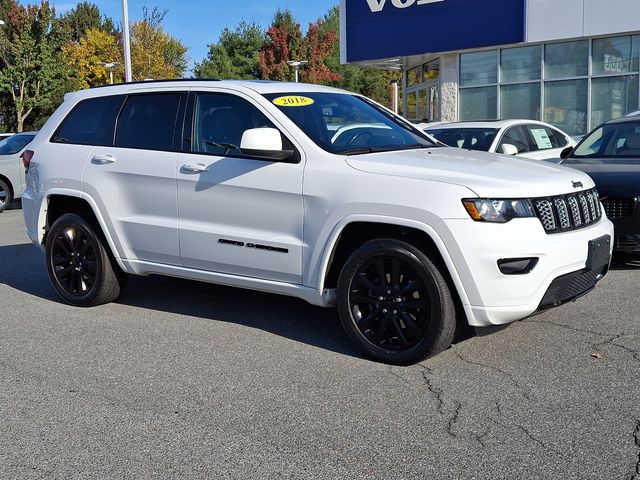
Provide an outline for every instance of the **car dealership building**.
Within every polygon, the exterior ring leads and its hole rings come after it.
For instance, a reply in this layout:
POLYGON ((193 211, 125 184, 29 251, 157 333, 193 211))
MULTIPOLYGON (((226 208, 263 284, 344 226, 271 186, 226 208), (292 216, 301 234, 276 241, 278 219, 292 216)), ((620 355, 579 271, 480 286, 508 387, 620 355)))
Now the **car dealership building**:
POLYGON ((505 118, 524 118, 541 120, 556 125, 572 135, 584 134, 602 122, 640 109, 640 0, 341 0, 341 53, 343 62, 391 69, 400 68, 404 71, 402 109, 405 117, 412 120, 453 121, 505 118))

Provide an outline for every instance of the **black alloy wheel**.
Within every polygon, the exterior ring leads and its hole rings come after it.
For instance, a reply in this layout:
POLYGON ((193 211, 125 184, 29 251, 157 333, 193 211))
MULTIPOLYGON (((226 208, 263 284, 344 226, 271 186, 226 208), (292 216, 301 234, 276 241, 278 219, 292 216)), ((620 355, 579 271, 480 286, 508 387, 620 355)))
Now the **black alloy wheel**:
POLYGON ((398 364, 411 364, 438 353, 449 346, 455 333, 455 309, 447 284, 440 272, 427 256, 411 244, 393 239, 381 239, 369 242, 356 251, 347 262, 341 274, 338 287, 338 308, 343 326, 348 335, 367 355, 384 362, 398 364))
POLYGON ((69 304, 86 307, 107 303, 116 299, 119 295, 122 284, 125 277, 111 256, 107 252, 103 238, 86 220, 76 214, 65 214, 56 221, 48 232, 46 246, 47 269, 51 281, 58 294, 69 304))
POLYGON ((0 213, 4 211, 9 205, 12 199, 11 191, 8 184, 4 181, 0 179, 0 213))

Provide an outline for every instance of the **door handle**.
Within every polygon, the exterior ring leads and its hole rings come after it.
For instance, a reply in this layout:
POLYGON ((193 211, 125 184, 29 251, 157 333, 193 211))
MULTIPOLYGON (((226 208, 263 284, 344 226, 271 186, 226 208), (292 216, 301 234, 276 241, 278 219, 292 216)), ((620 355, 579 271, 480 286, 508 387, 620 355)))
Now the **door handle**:
POLYGON ((95 165, 104 165, 111 164, 115 162, 116 162, 116 158, 110 155, 97 155, 92 158, 91 163, 95 165))
POLYGON ((191 164, 184 164, 181 168, 182 171, 188 173, 203 173, 207 171, 207 167, 203 164, 199 163, 198 164, 194 164, 190 163, 191 164))

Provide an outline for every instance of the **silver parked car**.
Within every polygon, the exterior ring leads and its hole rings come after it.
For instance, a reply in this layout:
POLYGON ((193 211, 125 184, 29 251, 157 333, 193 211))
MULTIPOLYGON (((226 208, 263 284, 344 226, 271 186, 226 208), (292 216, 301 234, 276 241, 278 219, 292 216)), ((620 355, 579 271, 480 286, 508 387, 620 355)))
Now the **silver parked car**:
POLYGON ((25 174, 21 159, 21 156, 30 142, 34 139, 37 132, 26 132, 13 135, 0 141, 0 213, 8 206, 12 199, 20 198, 25 188, 25 174))

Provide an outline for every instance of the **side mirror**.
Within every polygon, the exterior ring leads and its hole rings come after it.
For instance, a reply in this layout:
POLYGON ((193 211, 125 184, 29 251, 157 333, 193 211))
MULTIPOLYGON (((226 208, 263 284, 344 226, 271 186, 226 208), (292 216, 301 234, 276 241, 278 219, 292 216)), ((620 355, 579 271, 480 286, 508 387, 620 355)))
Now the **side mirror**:
POLYGON ((512 144, 502 144, 501 149, 503 154, 508 155, 514 156, 518 154, 518 150, 516 146, 512 144))
POLYGON ((565 159, 573 152, 574 148, 574 147, 567 147, 561 152, 560 157, 563 161, 565 159))
POLYGON ((255 128, 244 131, 241 141, 240 150, 242 154, 259 159, 284 162, 290 160, 294 157, 294 150, 283 150, 282 139, 280 131, 274 128, 255 128))

